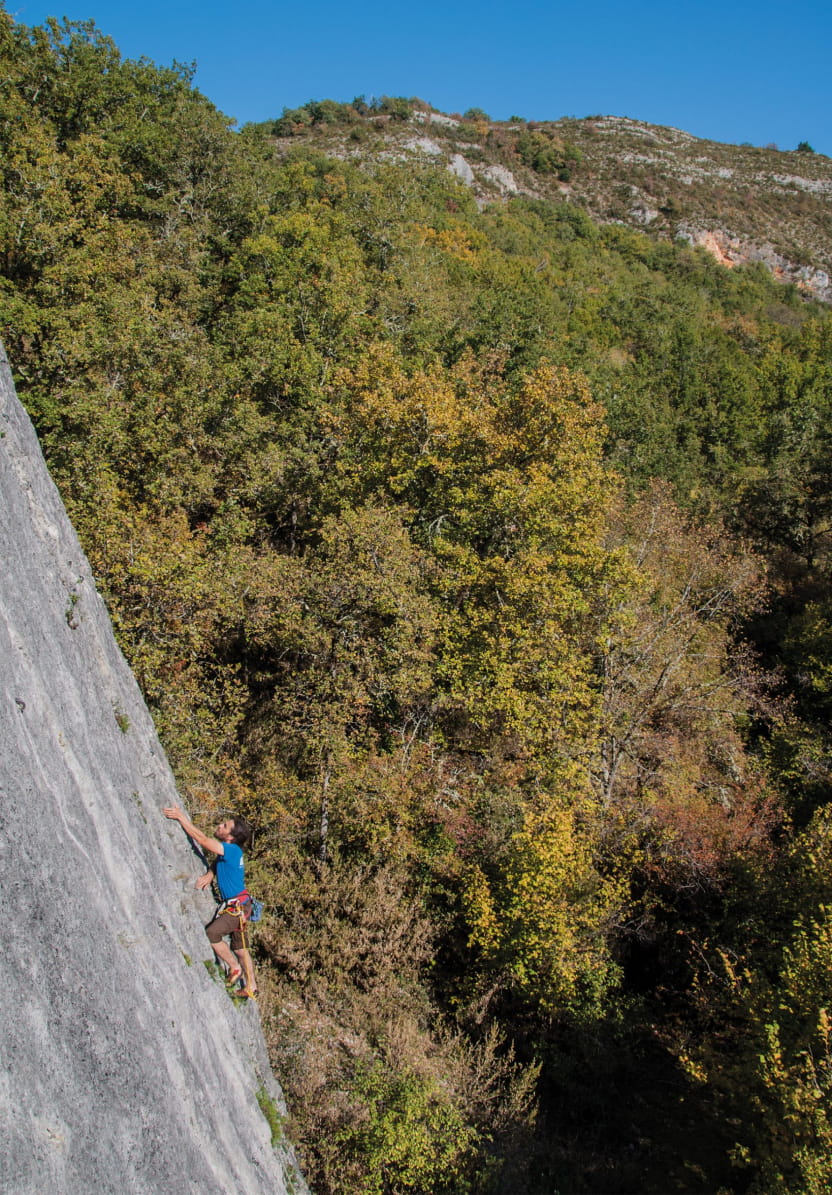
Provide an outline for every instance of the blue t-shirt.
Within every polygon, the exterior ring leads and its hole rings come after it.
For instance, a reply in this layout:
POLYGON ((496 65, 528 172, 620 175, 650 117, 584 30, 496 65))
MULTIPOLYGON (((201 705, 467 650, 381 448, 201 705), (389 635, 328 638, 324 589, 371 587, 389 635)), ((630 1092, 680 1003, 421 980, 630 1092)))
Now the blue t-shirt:
POLYGON ((223 843, 223 855, 217 857, 215 867, 216 880, 222 899, 228 900, 240 894, 245 888, 243 853, 242 848, 234 843, 223 843))

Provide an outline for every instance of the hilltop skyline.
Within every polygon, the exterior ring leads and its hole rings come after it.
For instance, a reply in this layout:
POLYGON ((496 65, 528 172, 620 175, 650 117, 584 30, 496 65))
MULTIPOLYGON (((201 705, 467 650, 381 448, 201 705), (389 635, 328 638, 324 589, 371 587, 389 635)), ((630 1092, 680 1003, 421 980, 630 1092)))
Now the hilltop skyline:
POLYGON ((17 21, 38 26, 50 15, 93 21, 130 58, 145 56, 162 65, 196 62, 195 84, 225 115, 241 124, 267 120, 310 99, 350 100, 358 94, 418 96, 446 113, 479 106, 497 121, 515 115, 538 120, 598 114, 617 115, 680 128, 702 139, 794 149, 805 140, 819 153, 832 154, 832 126, 825 89, 826 67, 832 42, 832 11, 813 0, 800 0, 787 14, 771 0, 752 6, 744 2, 725 10, 711 1, 669 13, 654 0, 624 9, 608 2, 578 11, 566 6, 511 8, 503 3, 442 5, 431 3, 398 12, 374 3, 356 10, 325 0, 313 8, 282 9, 263 0, 237 7, 233 21, 218 3, 165 5, 153 0, 138 9, 108 0, 61 0, 61 4, 25 3, 6 9, 17 21))

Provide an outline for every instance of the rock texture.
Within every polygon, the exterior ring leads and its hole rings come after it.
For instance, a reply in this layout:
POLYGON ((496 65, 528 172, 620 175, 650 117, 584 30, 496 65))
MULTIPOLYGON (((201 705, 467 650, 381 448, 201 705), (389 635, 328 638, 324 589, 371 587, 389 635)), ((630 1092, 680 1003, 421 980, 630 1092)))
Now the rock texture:
POLYGON ((275 1195, 306 1190, 286 1143, 273 1144, 263 1105, 286 1111, 268 1064, 256 1006, 236 1006, 202 963, 211 955, 202 927, 213 909, 209 898, 192 887, 201 866, 179 826, 163 818, 160 809, 178 800, 171 773, 136 684, 114 641, 106 611, 42 457, 33 429, 15 395, 6 359, 0 349, 0 895, 3 911, 3 946, 0 1189, 16 1195, 134 1193, 138 1195, 275 1195))
POLYGON ((460 154, 454 154, 451 158, 447 168, 466 184, 472 186, 475 178, 473 170, 467 160, 460 154))

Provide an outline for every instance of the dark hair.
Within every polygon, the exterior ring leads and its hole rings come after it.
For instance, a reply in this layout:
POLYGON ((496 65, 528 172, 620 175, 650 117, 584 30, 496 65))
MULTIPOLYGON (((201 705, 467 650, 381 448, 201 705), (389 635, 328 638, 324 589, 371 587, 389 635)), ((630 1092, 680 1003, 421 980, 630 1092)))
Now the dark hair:
POLYGON ((239 816, 234 816, 230 819, 232 822, 232 829, 230 833, 230 837, 231 841, 242 848, 244 848, 250 844, 253 836, 253 830, 250 824, 243 818, 239 816))

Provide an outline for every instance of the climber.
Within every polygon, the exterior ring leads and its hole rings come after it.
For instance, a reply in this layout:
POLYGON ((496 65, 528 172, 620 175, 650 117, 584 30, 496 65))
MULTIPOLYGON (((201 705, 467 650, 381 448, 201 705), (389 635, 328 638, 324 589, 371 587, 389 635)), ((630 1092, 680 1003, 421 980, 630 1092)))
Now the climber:
POLYGON ((217 855, 214 864, 196 880, 195 886, 202 891, 216 880, 221 902, 212 920, 206 927, 206 933, 216 955, 227 971, 226 982, 235 995, 253 998, 257 995, 252 960, 245 941, 245 924, 251 912, 252 900, 245 888, 243 848, 249 844, 252 836, 251 826, 241 817, 232 817, 218 824, 213 837, 200 831, 177 805, 162 809, 166 818, 179 821, 186 834, 200 847, 217 855), (233 991, 241 977, 244 985, 239 991, 233 991), (229 935, 231 943, 230 949, 223 939, 229 935))

